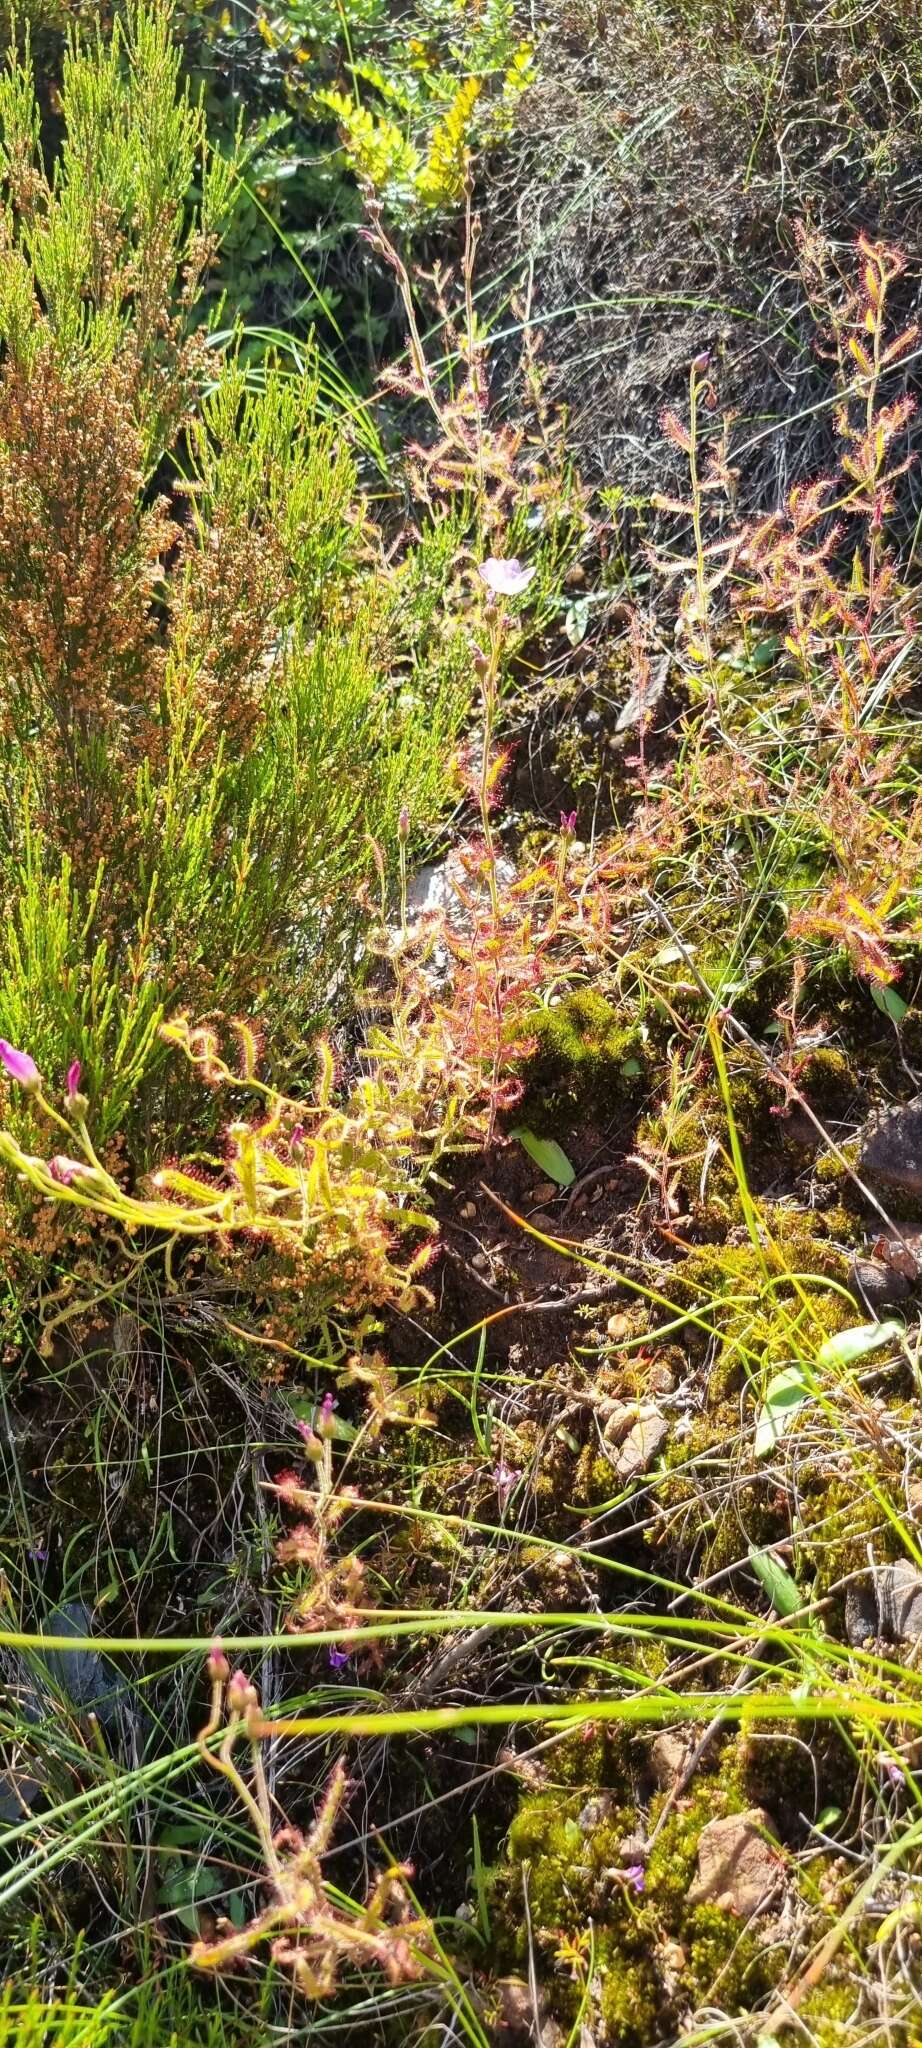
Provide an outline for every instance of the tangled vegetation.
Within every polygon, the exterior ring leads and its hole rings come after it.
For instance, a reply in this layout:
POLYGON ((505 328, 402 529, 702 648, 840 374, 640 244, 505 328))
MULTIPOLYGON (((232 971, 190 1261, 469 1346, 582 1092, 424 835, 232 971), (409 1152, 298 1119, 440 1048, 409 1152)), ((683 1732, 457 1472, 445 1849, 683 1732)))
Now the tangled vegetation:
POLYGON ((794 23, 782 7, 549 4, 546 19, 464 0, 288 0, 253 9, 198 0, 0 9, 0 870, 6 914, 0 940, 0 2040, 18 2048, 360 2042, 507 2048, 662 2048, 681 2042, 915 2048, 922 2009, 922 1380, 922 926, 916 406, 920 39, 911 8, 838 0, 794 23))

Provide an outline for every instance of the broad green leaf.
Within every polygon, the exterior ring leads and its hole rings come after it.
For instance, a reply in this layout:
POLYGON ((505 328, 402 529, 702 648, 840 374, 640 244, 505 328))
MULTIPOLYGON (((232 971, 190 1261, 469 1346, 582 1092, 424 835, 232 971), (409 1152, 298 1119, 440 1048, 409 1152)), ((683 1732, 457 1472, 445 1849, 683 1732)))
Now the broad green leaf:
POLYGON ((896 1320, 857 1325, 828 1338, 819 1349, 816 1361, 821 1368, 851 1365, 869 1353, 898 1341, 903 1336, 903 1325, 896 1320))
POLYGON ((584 639, 589 625, 589 603, 587 597, 583 596, 574 600, 567 606, 564 622, 564 631, 571 645, 578 646, 584 639))
POLYGON ((795 1581, 780 1561, 771 1551, 758 1549, 750 1545, 748 1553, 750 1563, 755 1574, 776 1612, 782 1616, 788 1616, 799 1610, 804 1603, 795 1581))
POLYGON ((575 1179, 575 1169, 558 1143, 553 1139, 540 1138, 527 1127, 517 1127, 511 1133, 520 1143, 528 1155, 545 1175, 562 1187, 569 1187, 575 1179))
POLYGON ((770 1453, 788 1428, 796 1413, 813 1392, 813 1385, 802 1366, 794 1365, 784 1369, 769 1382, 763 1402, 757 1414, 754 1451, 757 1458, 770 1453))
POLYGON ((777 657, 781 644, 779 635, 773 634, 761 640, 752 652, 750 659, 752 667, 758 670, 770 667, 777 657))
POLYGON ((897 1026, 901 1024, 908 1012, 909 1006, 903 998, 889 985, 872 980, 870 984, 871 996, 878 1009, 897 1026))

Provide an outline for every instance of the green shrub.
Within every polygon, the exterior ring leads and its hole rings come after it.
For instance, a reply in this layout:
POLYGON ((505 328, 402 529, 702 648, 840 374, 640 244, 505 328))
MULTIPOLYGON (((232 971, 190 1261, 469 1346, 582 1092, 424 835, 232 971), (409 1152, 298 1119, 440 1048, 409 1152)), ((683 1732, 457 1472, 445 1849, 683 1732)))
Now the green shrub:
MULTIPOLYGON (((253 390, 236 358, 210 357, 195 312, 231 201, 232 171, 207 151, 202 114, 182 86, 165 10, 133 5, 109 41, 70 47, 61 84, 65 138, 53 176, 45 175, 29 58, 12 54, 0 87, 0 338, 0 750, 4 797, 0 866, 9 916, 0 951, 1 1029, 30 1044, 49 1075, 82 1058, 104 1137, 121 1125, 129 1092, 136 1093, 131 1148, 151 1126, 150 1081, 163 1058, 155 1028, 165 1008, 273 1013, 273 1037, 283 1059, 302 1039, 351 957, 357 890, 375 871, 373 840, 390 856, 402 804, 422 823, 445 802, 451 745, 468 701, 468 663, 459 637, 415 586, 411 554, 391 568, 358 490, 347 430, 320 407, 315 359, 297 381, 272 368, 253 390), (207 371, 212 387, 197 411, 197 393, 207 371)), ((452 567, 438 556, 442 587, 452 567)))
POLYGON ((458 0, 417 0, 398 16, 385 0, 279 0, 263 9, 230 12, 215 0, 178 0, 175 19, 189 75, 204 91, 209 131, 223 149, 232 150, 241 112, 245 118, 246 180, 225 245, 220 281, 239 316, 284 321, 319 317, 354 349, 356 363, 379 348, 389 325, 388 295, 355 265, 354 238, 363 207, 357 181, 368 181, 381 193, 390 221, 415 234, 461 198, 466 151, 494 143, 509 125, 514 104, 530 76, 530 48, 519 36, 511 0, 492 0, 473 10, 458 0))

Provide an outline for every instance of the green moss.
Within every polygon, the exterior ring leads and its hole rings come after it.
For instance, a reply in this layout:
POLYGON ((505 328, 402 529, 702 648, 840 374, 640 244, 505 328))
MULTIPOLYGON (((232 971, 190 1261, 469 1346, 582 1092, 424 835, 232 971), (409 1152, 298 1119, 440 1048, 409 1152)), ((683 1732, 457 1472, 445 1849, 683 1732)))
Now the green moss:
MULTIPOLYGON (((848 1261, 826 1238, 816 1218, 778 1207, 764 1210, 765 1242, 756 1247, 749 1236, 694 1248, 670 1277, 670 1294, 678 1305, 694 1308, 719 1339, 718 1374, 711 1387, 718 1393, 736 1392, 745 1382, 747 1364, 755 1375, 774 1362, 785 1363, 800 1350, 809 1357, 827 1337, 854 1321, 854 1303, 824 1283, 848 1284, 848 1261)), ((709 1332, 690 1326, 688 1342, 710 1344, 709 1332)))
POLYGON ((836 1153, 828 1152, 823 1154, 816 1164, 816 1178, 822 1185, 840 1187, 844 1196, 853 1186, 851 1171, 857 1168, 861 1147, 858 1138, 839 1145, 836 1153))
MULTIPOLYGON (((511 1871, 498 1880, 496 1897, 501 1945, 520 1967, 527 1956, 528 1937, 522 1924, 521 1885, 526 1874, 533 1941, 547 1959, 546 1988, 561 2017, 569 2018, 573 2009, 570 1986, 553 1963, 561 1934, 578 1936, 591 1921, 595 1934, 595 1980, 599 1988, 600 2048, 640 2048, 681 2022, 691 2003, 705 2005, 713 1994, 728 2013, 745 2008, 772 1988, 782 1974, 784 1955, 765 1945, 757 1928, 750 1934, 732 1914, 710 1904, 688 1905, 702 1828, 715 1817, 742 1810, 747 1804, 741 1744, 728 1743, 715 1773, 704 1773, 691 1794, 670 1810, 652 1851, 640 1891, 627 1873, 631 1862, 630 1837, 637 1825, 636 1805, 620 1803, 627 1782, 621 1772, 625 1750, 615 1749, 618 1792, 547 1790, 525 1798, 508 1834, 511 1871)), ((611 1772, 612 1755, 594 1739, 581 1752, 595 1781, 611 1772)), ((650 1807, 649 1825, 652 1830, 666 1795, 658 1795, 650 1807)), ((571 1765, 580 1759, 577 1739, 569 1747, 571 1765)))
POLYGON ((855 1077, 851 1060, 845 1052, 833 1047, 819 1047, 811 1054, 801 1084, 810 1105, 818 1115, 843 1114, 855 1094, 855 1077))
POLYGON ((611 1098, 612 1094, 630 1095, 644 1079, 644 1043, 638 1024, 625 1022, 623 1016, 606 998, 591 988, 577 988, 552 1008, 539 1010, 530 1023, 536 1046, 527 1075, 528 1096, 545 1094, 551 1089, 581 1103, 611 1098))
POLYGON ((795 2038, 800 2048, 808 2038, 812 2048, 846 2048, 850 2042, 857 2048, 859 2041, 867 2040, 867 2023, 855 2025, 859 2000, 854 1982, 836 1981, 827 1974, 817 1988, 808 1993, 800 2005, 797 2026, 782 2029, 778 2037, 779 2048, 794 2048, 795 2038))
MULTIPOLYGON (((867 1482, 872 1477, 884 1495, 893 1484, 893 1471, 875 1470, 871 1459, 866 1460, 864 1473, 856 1469, 833 1478, 822 1459, 804 1466, 799 1475, 799 1548, 806 1568, 813 1573, 812 1596, 823 1598, 850 1575, 867 1569, 869 1541, 873 1538, 874 1555, 881 1564, 905 1555, 898 1525, 891 1524, 867 1482)), ((828 1619, 833 1632, 842 1634, 843 1614, 833 1610, 828 1619)))

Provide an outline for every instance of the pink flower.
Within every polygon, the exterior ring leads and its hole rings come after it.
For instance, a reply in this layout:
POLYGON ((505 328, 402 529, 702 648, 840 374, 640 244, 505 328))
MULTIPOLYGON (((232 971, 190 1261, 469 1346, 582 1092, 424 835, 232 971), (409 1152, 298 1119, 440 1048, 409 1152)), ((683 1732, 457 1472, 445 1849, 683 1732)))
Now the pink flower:
POLYGON ((561 811, 560 816, 560 822, 561 830, 566 836, 571 837, 575 836, 577 824, 577 812, 574 810, 568 813, 561 811))
POLYGON ((317 1436, 321 1438, 331 1438, 335 1431, 334 1411, 336 1404, 333 1394, 327 1391, 314 1418, 314 1426, 317 1436))
POLYGON ((29 1055, 17 1049, 4 1039, 0 1039, 0 1062, 9 1076, 29 1091, 33 1091, 41 1086, 41 1078, 37 1066, 29 1055))
POLYGON ((504 1508, 511 1492, 517 1483, 521 1476, 520 1472, 510 1466, 505 1460, 501 1460, 494 1469, 493 1476, 501 1506, 504 1508))
POLYGON ((88 1169, 83 1162, 74 1160, 64 1155, 56 1155, 49 1161, 49 1171, 52 1179, 62 1185, 69 1185, 78 1177, 86 1173, 88 1169))
POLYGON ((72 1062, 68 1069, 66 1086, 68 1101, 72 1102, 79 1092, 81 1077, 81 1063, 79 1059, 72 1062))
POLYGON ((514 597, 524 593, 536 573, 535 567, 526 567, 516 558, 503 559, 490 557, 479 566, 479 576, 493 597, 514 597))
POLYGON ((306 1453, 309 1459, 316 1463, 323 1458, 323 1448, 321 1440, 305 1421, 297 1421, 297 1428, 303 1439, 306 1453))

